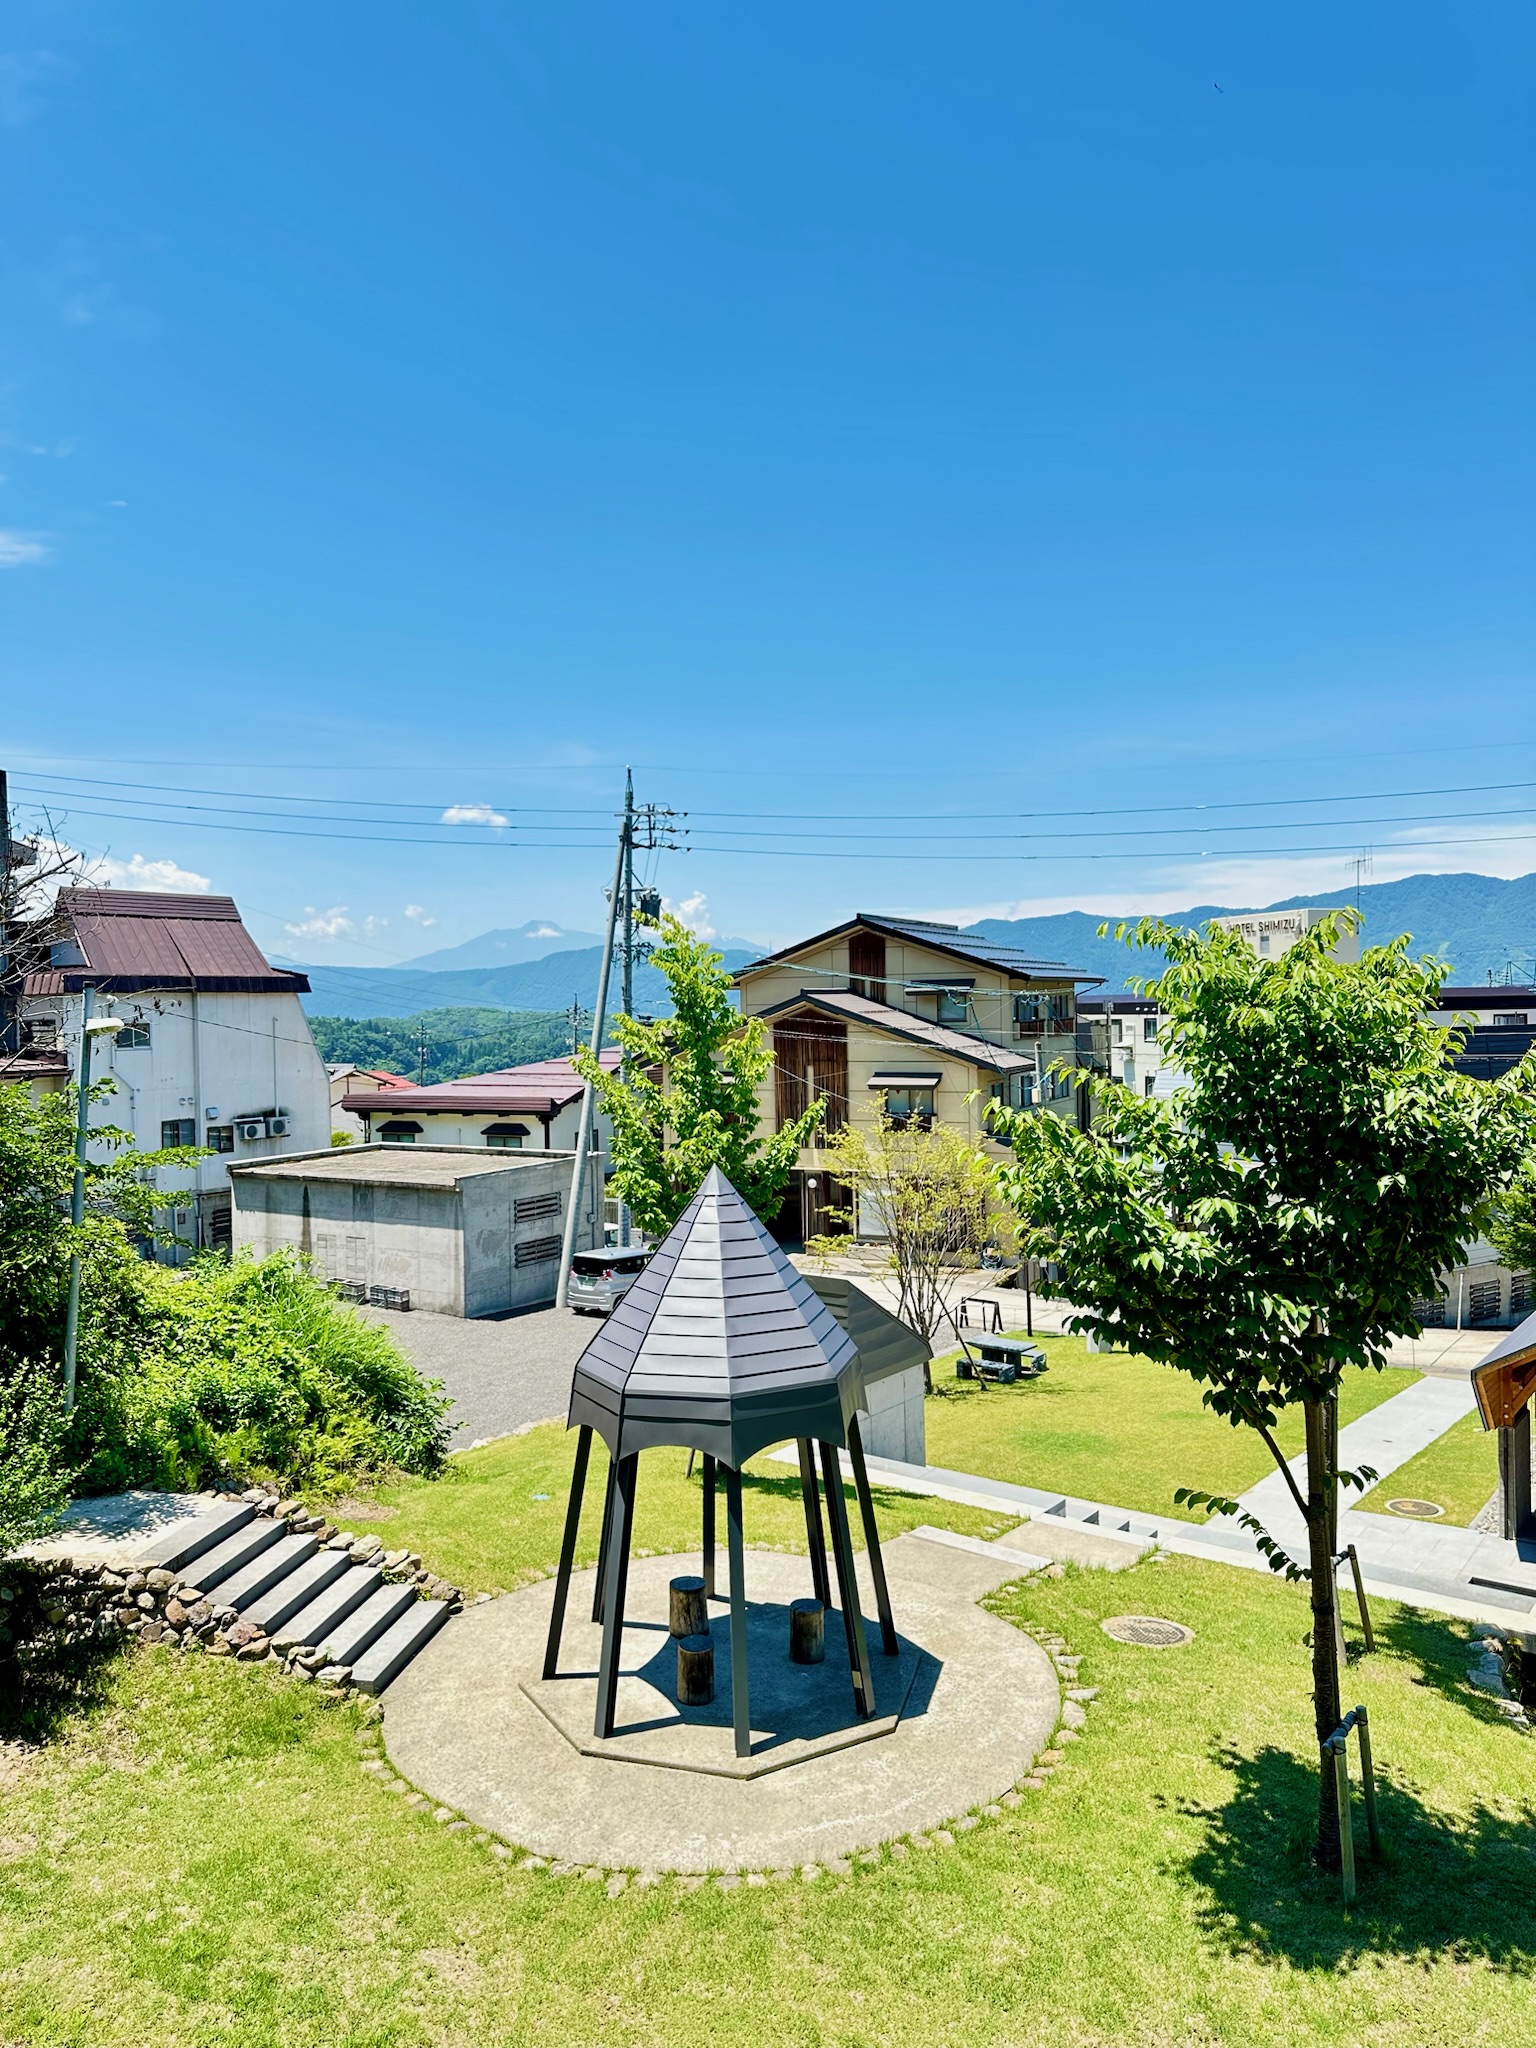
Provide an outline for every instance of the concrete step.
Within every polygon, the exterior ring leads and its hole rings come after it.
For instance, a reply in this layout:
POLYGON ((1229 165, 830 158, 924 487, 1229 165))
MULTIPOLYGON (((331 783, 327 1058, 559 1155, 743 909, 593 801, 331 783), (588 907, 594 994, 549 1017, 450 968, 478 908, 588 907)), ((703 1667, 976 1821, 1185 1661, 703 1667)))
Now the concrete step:
POLYGON ((271 1589, 244 1611, 243 1618, 264 1628, 269 1634, 305 1607, 349 1569, 346 1554, 320 1550, 300 1562, 271 1589))
POLYGON ((217 1590, 217 1604, 233 1606, 243 1613, 315 1551, 317 1546, 312 1535, 287 1535, 266 1549, 254 1560, 230 1576, 217 1590))
POLYGON ((449 1607, 444 1601, 416 1600, 353 1664, 353 1684, 361 1692, 380 1693, 448 1619, 449 1607))
POLYGON ((353 1667, 368 1648, 408 1609, 417 1604, 414 1586, 383 1585, 339 1624, 325 1641, 324 1645, 331 1663, 353 1667))
POLYGON ((280 1540, 286 1532, 286 1524, 266 1517, 253 1519, 195 1560, 196 1583, 205 1591, 213 1590, 280 1540))
POLYGON ((134 1564, 141 1569, 162 1568, 179 1572, 190 1562, 210 1551, 223 1540, 256 1517, 251 1503, 235 1500, 209 1501, 206 1509, 151 1539, 135 1552, 134 1564))
POLYGON ((382 1584, 382 1572, 378 1567, 346 1566, 341 1576, 272 1632, 273 1645, 279 1649, 319 1645, 382 1584))

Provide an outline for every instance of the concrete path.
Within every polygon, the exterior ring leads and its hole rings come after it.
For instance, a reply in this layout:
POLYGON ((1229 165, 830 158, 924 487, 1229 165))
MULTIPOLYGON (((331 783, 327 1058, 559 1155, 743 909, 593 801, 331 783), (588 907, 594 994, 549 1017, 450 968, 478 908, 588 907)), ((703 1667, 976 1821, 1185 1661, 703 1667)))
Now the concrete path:
MULTIPOLYGON (((383 1730, 389 1759, 419 1789, 504 1838, 562 1866, 681 1872, 790 1870, 868 1850, 896 1837, 936 1829, 1010 1793, 1052 1737, 1060 1706, 1056 1670, 1040 1645, 975 1602, 1021 1572, 1016 1549, 931 1542, 909 1532, 884 1550, 897 1627, 922 1655, 900 1717, 889 1732, 747 1779, 617 1757, 623 1730, 601 1758, 582 1753, 529 1698, 522 1683, 539 1680, 553 1581, 468 1609, 427 1647, 387 1693, 383 1730)), ((665 1665, 666 1582, 701 1567, 697 1555, 632 1560, 628 1608, 638 1623, 625 1694, 643 1725, 647 1700, 676 1719, 676 1707, 661 1686, 644 1683, 665 1665)), ((745 1564, 749 1600, 779 1606, 810 1591, 806 1559, 749 1550, 745 1564)), ((573 1578, 562 1665, 575 1688, 589 1690, 595 1631, 589 1621, 593 1573, 573 1578)), ((877 1703, 893 1672, 870 1629, 877 1703)), ((842 1624, 828 1616, 827 1670, 844 1656, 842 1624)))
MULTIPOLYGON (((1339 1468, 1348 1472, 1369 1466, 1383 1479, 1433 1443, 1476 1405, 1470 1382, 1463 1378, 1425 1377, 1339 1431, 1339 1468)), ((1242 1507, 1257 1517, 1277 1540, 1287 1544, 1301 1540, 1305 1524, 1282 1475, 1274 1470, 1240 1497, 1242 1507)), ((1302 1457, 1292 1460, 1289 1469, 1304 1493, 1306 1484, 1306 1460, 1302 1457)))
POLYGON ((600 1324, 594 1318, 551 1306, 502 1319, 462 1319, 420 1312, 399 1313, 369 1307, 358 1312, 387 1328, 398 1345, 426 1376, 442 1380, 453 1401, 450 1447, 456 1451, 509 1433, 539 1420, 566 1416, 573 1365, 600 1324))

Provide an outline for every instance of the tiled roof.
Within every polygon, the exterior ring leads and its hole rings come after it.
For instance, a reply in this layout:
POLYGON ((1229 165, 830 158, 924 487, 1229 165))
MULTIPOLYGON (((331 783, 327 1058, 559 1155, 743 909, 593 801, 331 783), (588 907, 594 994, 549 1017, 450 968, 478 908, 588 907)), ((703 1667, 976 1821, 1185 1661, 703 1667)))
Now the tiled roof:
POLYGON ((965 932, 956 924, 859 912, 844 923, 746 965, 733 976, 737 982, 772 965, 793 960, 808 950, 860 928, 905 938, 967 961, 989 966, 1019 978, 1069 981, 1079 985, 1101 985, 1103 977, 1054 961, 1031 956, 1017 948, 979 934, 965 932))
POLYGON ((1034 1057, 957 1030, 916 1017, 900 1009, 846 991, 807 991, 760 1014, 770 1022, 796 1009, 813 1008, 821 1013, 857 1022, 891 1036, 1002 1074, 1036 1070, 1034 1057))
MULTIPOLYGON (((583 1084, 568 1058, 556 1058, 425 1086, 395 1085, 381 1091, 348 1090, 341 1103, 348 1111, 397 1114, 412 1109, 424 1112, 470 1116, 498 1113, 548 1115, 580 1097, 583 1084)), ((611 1072, 617 1069, 621 1056, 617 1048, 606 1048, 600 1055, 601 1064, 611 1072)))
POLYGON ((106 992, 124 993, 154 989, 193 989, 206 992, 305 993, 310 987, 305 975, 273 969, 245 929, 234 901, 227 897, 79 888, 60 891, 56 910, 67 919, 85 963, 58 968, 59 986, 27 990, 37 994, 76 992, 89 983, 106 992))

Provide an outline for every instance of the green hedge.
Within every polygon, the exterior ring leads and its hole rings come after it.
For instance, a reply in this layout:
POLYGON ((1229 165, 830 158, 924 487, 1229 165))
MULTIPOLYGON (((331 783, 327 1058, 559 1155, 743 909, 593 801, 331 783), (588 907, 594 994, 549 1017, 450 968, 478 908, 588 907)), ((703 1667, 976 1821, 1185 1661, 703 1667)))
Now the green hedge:
POLYGON ((362 1473, 393 1469, 430 1474, 445 1458, 447 1401, 438 1383, 425 1381, 380 1327, 355 1314, 300 1262, 289 1255, 200 1258, 179 1274, 102 1247, 91 1260, 84 1294, 79 1401, 67 1453, 79 1469, 77 1491, 94 1494, 140 1485, 184 1490, 220 1478, 274 1477, 296 1487, 324 1491, 362 1473))

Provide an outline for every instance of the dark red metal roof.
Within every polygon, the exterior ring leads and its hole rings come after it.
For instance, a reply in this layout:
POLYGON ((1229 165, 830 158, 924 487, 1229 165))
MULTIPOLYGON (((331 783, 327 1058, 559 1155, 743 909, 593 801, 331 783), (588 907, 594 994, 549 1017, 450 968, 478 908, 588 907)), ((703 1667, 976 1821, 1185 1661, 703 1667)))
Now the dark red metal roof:
POLYGON ((60 891, 57 909, 68 921, 86 964, 62 966, 57 987, 37 988, 35 994, 76 992, 88 983, 106 991, 123 993, 163 988, 182 988, 210 992, 306 994, 310 986, 305 975, 272 968, 249 935, 231 897, 77 888, 60 891))
MULTIPOLYGON (((426 1086, 396 1085, 383 1092, 347 1092, 341 1106, 354 1113, 395 1114, 408 1110, 469 1116, 509 1113, 547 1116, 580 1097, 583 1084, 568 1058, 561 1057, 426 1086)), ((606 1048, 600 1055, 601 1064, 611 1072, 617 1069, 621 1056, 617 1048, 606 1048)))

